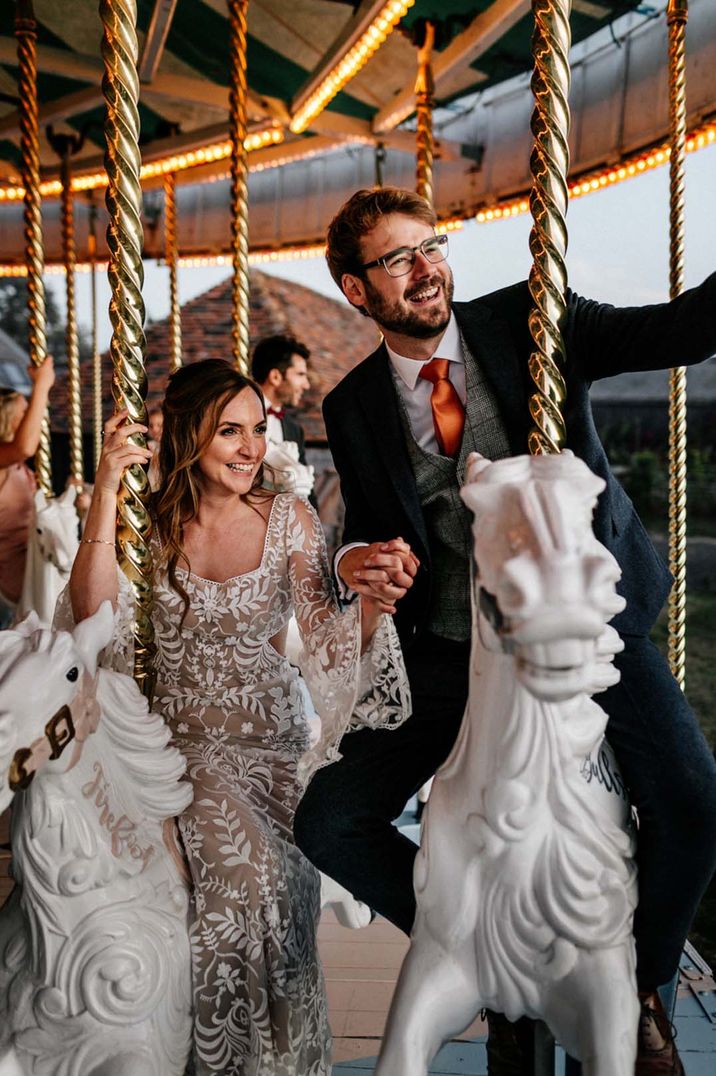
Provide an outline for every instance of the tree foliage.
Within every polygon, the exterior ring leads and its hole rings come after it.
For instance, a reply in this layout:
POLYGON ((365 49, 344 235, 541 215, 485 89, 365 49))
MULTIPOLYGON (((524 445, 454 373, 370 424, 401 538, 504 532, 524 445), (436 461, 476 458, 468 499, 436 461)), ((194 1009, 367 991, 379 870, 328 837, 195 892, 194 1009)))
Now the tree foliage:
MULTIPOLYGON (((0 327, 21 347, 27 350, 28 342, 27 311, 27 284, 23 278, 0 280, 0 327)), ((49 353, 53 355, 57 367, 66 365, 65 318, 52 290, 46 288, 45 295, 47 348, 49 353)), ((91 355, 91 344, 86 333, 80 329, 78 333, 78 344, 81 361, 91 355)))

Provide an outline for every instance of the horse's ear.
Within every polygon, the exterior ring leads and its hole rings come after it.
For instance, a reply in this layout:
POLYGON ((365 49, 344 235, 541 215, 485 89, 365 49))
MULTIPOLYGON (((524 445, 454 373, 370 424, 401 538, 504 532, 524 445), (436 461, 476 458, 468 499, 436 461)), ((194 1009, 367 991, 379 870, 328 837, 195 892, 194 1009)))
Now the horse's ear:
POLYGON ((12 630, 23 637, 28 637, 38 630, 40 630, 43 626, 35 610, 31 610, 20 623, 14 626, 12 630))
POLYGON ((68 505, 73 505, 75 502, 78 490, 74 484, 70 484, 57 499, 63 506, 68 505))
POLYGON ((86 668, 90 675, 95 676, 98 654, 112 639, 114 627, 114 616, 111 601, 105 600, 93 615, 80 622, 75 628, 72 633, 75 644, 81 655, 86 668))
POLYGON ((46 506, 46 499, 45 495, 41 489, 37 489, 34 495, 34 504, 37 513, 46 506))

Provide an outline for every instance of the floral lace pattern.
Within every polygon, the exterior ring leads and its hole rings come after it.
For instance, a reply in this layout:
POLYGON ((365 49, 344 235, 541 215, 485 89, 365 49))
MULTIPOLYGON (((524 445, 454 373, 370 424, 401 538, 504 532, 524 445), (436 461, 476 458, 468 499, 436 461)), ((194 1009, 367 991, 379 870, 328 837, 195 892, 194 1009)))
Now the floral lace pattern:
MULTIPOLYGON (((324 985, 315 941, 320 905, 320 876, 293 844, 292 820, 303 785, 314 769, 337 757, 340 738, 350 725, 396 727, 410 714, 410 699, 399 645, 391 617, 384 616, 365 656, 360 657, 360 610, 357 602, 342 613, 334 597, 320 524, 312 509, 292 493, 274 497, 260 566, 219 584, 186 572, 180 574, 191 604, 180 630, 183 601, 161 576, 155 584, 154 620, 157 645, 155 708, 171 724, 175 742, 187 759, 187 775, 194 785, 194 802, 179 819, 194 889, 194 917, 191 926, 195 1012, 195 1070, 198 1076, 329 1076, 330 1039, 324 985), (313 716, 299 672, 280 652, 277 641, 294 613, 305 649, 299 662, 322 726, 319 742, 311 746, 310 725, 313 716)), ((131 591, 122 573, 116 631, 109 662, 125 671, 131 659, 131 591)))

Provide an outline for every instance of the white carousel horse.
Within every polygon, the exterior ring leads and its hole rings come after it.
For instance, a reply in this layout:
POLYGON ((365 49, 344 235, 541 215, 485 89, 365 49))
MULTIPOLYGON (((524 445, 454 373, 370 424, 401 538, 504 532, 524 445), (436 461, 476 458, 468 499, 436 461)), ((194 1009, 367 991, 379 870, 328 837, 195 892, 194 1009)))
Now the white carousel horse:
POLYGON ((173 818, 191 801, 192 787, 180 781, 185 761, 168 742, 170 733, 159 716, 151 712, 132 678, 109 669, 96 669, 98 653, 111 637, 114 622, 109 602, 80 624, 71 633, 42 630, 32 617, 15 629, 0 633, 0 811, 14 795, 12 824, 13 870, 17 885, 0 913, 0 1073, 20 1073, 24 1076, 183 1076, 191 1041, 190 955, 187 926, 188 888, 174 834, 173 818))
POLYGON ((20 620, 32 611, 36 612, 42 624, 48 628, 52 622, 57 598, 68 581, 71 569, 78 547, 78 516, 75 508, 76 488, 70 485, 59 497, 47 499, 39 489, 35 494, 35 509, 34 518, 29 530, 26 565, 23 586, 16 612, 16 620, 20 620))
POLYGON ((584 1076, 633 1076, 638 1016, 632 924, 636 887, 629 805, 604 736, 607 714, 589 697, 620 678, 611 661, 623 644, 607 622, 625 605, 614 589, 621 571, 613 557, 592 535, 591 514, 604 483, 570 452, 555 456, 521 457, 494 462, 471 456, 462 497, 474 514, 475 575, 469 701, 456 745, 436 777, 424 814, 422 840, 414 875, 418 909, 410 948, 399 979, 375 1076, 423 1076, 442 1043, 466 1028, 482 1007, 503 1013, 512 1021, 523 1015, 544 1020, 568 1053, 582 1061, 584 1076))

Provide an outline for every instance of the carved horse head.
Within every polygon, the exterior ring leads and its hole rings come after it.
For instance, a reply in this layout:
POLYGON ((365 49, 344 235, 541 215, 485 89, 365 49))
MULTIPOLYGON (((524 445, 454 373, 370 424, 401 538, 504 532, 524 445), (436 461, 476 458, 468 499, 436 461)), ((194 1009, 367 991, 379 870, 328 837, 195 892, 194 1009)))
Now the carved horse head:
POLYGON ((42 627, 36 613, 31 613, 14 629, 0 633, 0 810, 4 809, 15 790, 28 786, 37 770, 49 760, 58 758, 75 735, 72 711, 78 712, 77 699, 86 678, 94 680, 98 654, 110 640, 113 628, 113 616, 110 602, 105 602, 95 615, 79 624, 72 633, 50 631, 42 627))
POLYGON ((591 521, 598 494, 605 484, 568 450, 559 455, 525 456, 490 462, 475 453, 468 459, 467 480, 461 496, 474 515, 473 529, 480 613, 478 628, 487 648, 514 654, 517 678, 535 697, 555 701, 604 689, 619 678, 611 666, 612 656, 622 648, 616 632, 608 626, 608 621, 624 608, 624 599, 617 594, 616 585, 621 573, 615 558, 593 536, 591 521))

